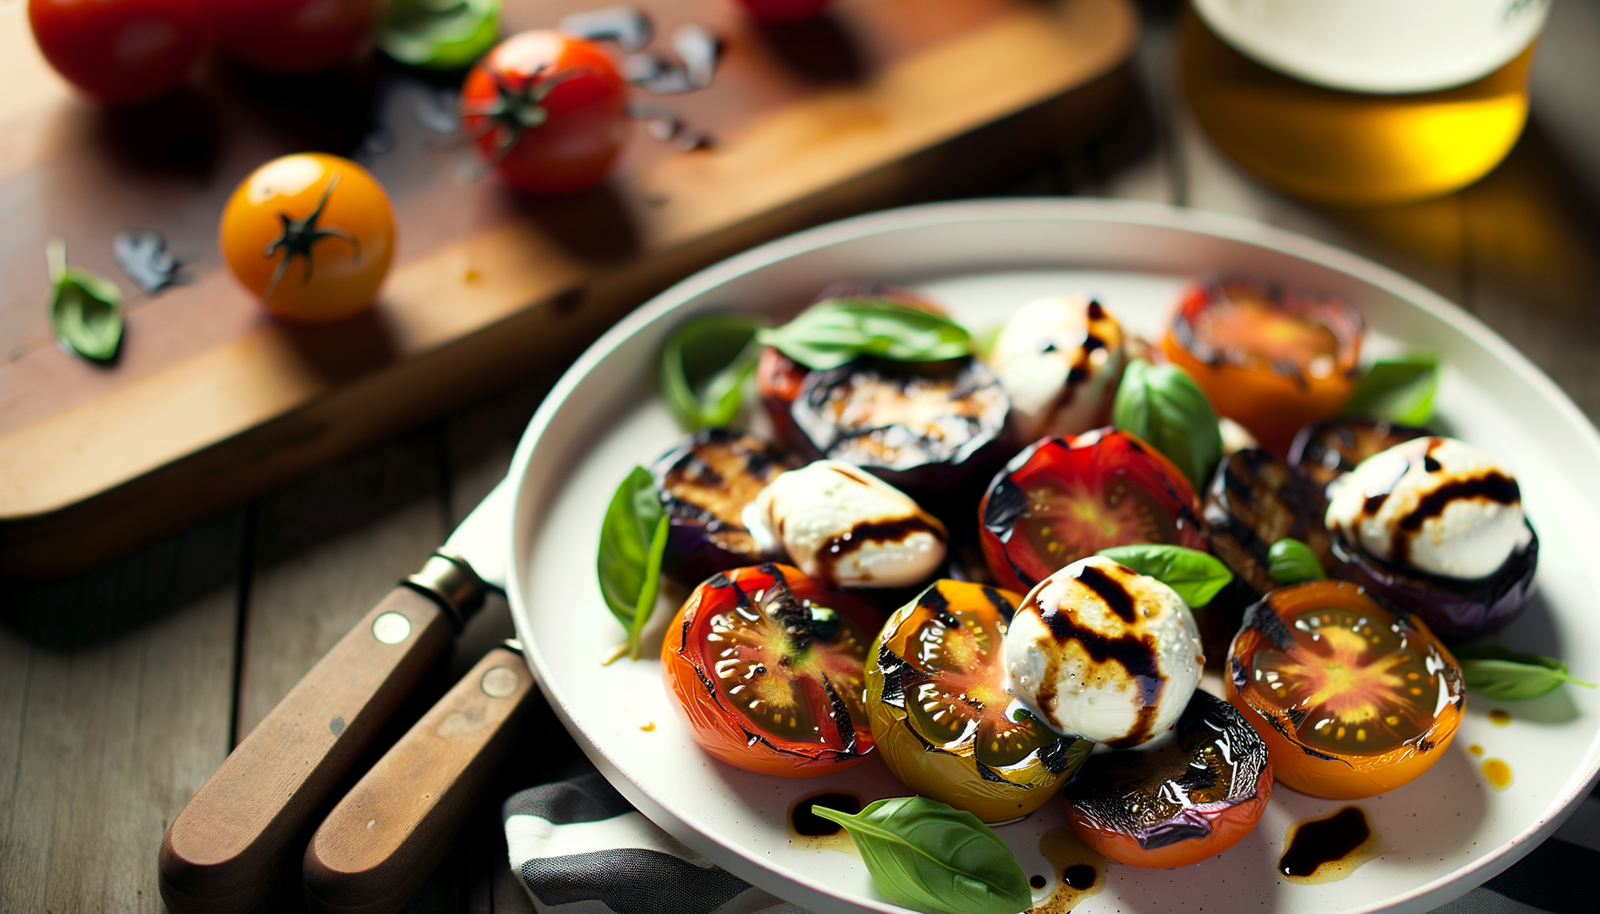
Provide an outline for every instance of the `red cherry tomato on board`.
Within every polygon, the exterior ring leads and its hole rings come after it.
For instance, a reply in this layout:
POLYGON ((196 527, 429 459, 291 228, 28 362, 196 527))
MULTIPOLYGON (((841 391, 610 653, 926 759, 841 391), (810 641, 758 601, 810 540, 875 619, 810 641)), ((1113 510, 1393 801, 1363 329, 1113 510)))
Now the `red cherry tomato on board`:
POLYGON ((600 182, 609 171, 627 136, 626 87, 610 57, 594 43, 552 31, 528 31, 506 39, 471 69, 463 86, 461 100, 462 127, 507 185, 535 194, 562 194, 578 191, 600 182))
POLYGON ((29 18, 37 44, 54 69, 80 89, 100 101, 113 104, 136 102, 154 98, 181 84, 207 46, 210 27, 202 0, 29 0, 29 18))
POLYGON ((792 776, 816 776, 860 762, 875 744, 864 700, 866 654, 883 621, 881 615, 853 596, 829 590, 791 566, 769 563, 716 574, 696 588, 669 627, 661 655, 666 688, 690 724, 693 739, 709 754, 736 767, 759 773, 792 776))
POLYGON ((217 22, 219 42, 230 55, 262 69, 285 74, 309 73, 327 69, 352 58, 368 37, 377 5, 371 0, 210 0, 217 22))
POLYGON ((822 13, 830 4, 832 0, 738 0, 750 16, 758 21, 769 22, 796 22, 812 18, 822 13))

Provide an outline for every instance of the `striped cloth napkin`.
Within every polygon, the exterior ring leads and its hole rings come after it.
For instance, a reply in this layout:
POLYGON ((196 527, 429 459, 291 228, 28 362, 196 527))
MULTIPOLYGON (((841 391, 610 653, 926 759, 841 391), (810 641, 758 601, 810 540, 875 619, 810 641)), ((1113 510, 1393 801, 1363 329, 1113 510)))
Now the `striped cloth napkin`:
MULTIPOLYGON (((511 864, 541 914, 807 914, 801 909, 747 884, 688 849, 642 816, 596 772, 568 780, 534 787, 512 795, 502 809, 511 864)), ((1600 795, 1591 795, 1555 835, 1510 869, 1433 914, 1595 914, 1600 911, 1600 894, 1588 880, 1600 873, 1600 795)))

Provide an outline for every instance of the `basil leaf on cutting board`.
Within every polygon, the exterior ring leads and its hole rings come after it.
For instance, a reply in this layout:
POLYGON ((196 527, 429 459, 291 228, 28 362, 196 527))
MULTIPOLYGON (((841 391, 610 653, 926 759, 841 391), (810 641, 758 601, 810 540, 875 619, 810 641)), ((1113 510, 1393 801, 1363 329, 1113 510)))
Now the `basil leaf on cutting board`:
POLYGON ((67 266, 65 242, 56 237, 47 244, 46 255, 52 289, 49 312, 55 338, 62 349, 93 361, 108 362, 115 358, 123 337, 124 322, 120 290, 114 283, 90 272, 67 266))
POLYGON ((1571 676, 1567 663, 1546 656, 1517 652, 1492 643, 1472 642, 1452 646, 1450 650, 1460 664, 1467 689, 1498 700, 1515 701, 1536 698, 1555 690, 1564 682, 1595 689, 1595 684, 1571 676))
POLYGON ((903 362, 941 361, 974 354, 974 342, 970 331, 950 318, 886 299, 862 298, 839 298, 816 304, 782 327, 759 330, 757 340, 763 345, 775 347, 793 360, 814 370, 830 370, 863 356, 903 362))
POLYGON ((897 905, 937 914, 1016 914, 1032 905, 1032 896, 1027 877, 1000 836, 970 813, 924 797, 900 797, 877 800, 856 815, 818 805, 812 809, 815 815, 843 826, 850 834, 880 892, 897 905))
POLYGON ((1435 355, 1420 353, 1393 359, 1378 360, 1367 371, 1342 409, 1343 414, 1373 416, 1388 419, 1401 424, 1417 426, 1425 425, 1431 418, 1438 381, 1439 361, 1435 355))
POLYGON ((597 559, 597 571, 603 596, 612 613, 627 631, 627 654, 638 660, 641 634, 654 609, 669 526, 651 473, 637 465, 616 491, 604 516, 597 559))
POLYGON ((762 348, 755 340, 760 324, 750 316, 730 314, 694 317, 675 328, 664 345, 661 364, 661 386, 668 406, 685 430, 690 431, 709 426, 727 426, 734 420, 742 404, 744 383, 756 370, 762 348))
POLYGON ((388 0, 376 24, 374 39, 380 49, 400 63, 440 70, 456 70, 470 65, 492 48, 498 39, 501 0, 388 0))
POLYGON ((1304 542, 1291 538, 1284 538, 1275 542, 1269 547, 1267 573, 1275 582, 1289 584, 1310 580, 1324 579, 1326 575, 1316 555, 1304 542))
POLYGON ((1235 577, 1223 562, 1207 553, 1190 548, 1167 544, 1140 544, 1111 547, 1101 550, 1096 554, 1113 559, 1140 574, 1155 578, 1174 590, 1190 608, 1204 607, 1235 577))
POLYGON ((1177 466, 1198 492, 1203 492, 1222 456, 1222 439, 1216 413, 1200 388, 1187 374, 1172 365, 1155 365, 1144 359, 1135 359, 1127 365, 1114 400, 1112 422, 1115 428, 1132 433, 1153 447, 1177 466))

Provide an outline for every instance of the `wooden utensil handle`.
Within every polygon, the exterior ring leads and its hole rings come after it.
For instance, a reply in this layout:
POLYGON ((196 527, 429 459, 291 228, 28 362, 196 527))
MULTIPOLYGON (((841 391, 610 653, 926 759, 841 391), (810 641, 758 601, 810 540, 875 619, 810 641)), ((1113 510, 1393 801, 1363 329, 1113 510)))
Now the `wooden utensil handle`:
POLYGON ((514 721, 532 687, 532 676, 520 655, 505 649, 494 649, 448 692, 349 792, 317 830, 306 851, 303 869, 307 900, 315 910, 345 914, 374 914, 399 910, 439 863, 509 742, 514 721))
POLYGON ((430 598, 406 586, 397 587, 332 648, 232 752, 170 826, 160 852, 160 890, 174 914, 245 912, 255 906, 268 892, 284 851, 422 676, 441 657, 455 634, 450 617, 430 598))

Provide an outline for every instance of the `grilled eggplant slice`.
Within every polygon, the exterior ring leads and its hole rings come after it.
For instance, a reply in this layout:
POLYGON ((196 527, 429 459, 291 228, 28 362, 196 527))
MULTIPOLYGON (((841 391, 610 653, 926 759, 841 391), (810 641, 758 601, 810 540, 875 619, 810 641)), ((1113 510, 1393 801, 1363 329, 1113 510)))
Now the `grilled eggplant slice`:
POLYGON ((691 588, 717 572, 776 558, 761 547, 743 524, 742 514, 746 506, 778 475, 799 465, 797 461, 738 430, 722 428, 701 429, 657 461, 651 469, 670 525, 663 569, 674 579, 691 588))
POLYGON ((1288 452, 1287 464, 1323 490, 1333 479, 1350 471, 1363 460, 1403 442, 1432 434, 1428 430, 1394 423, 1380 418, 1360 416, 1341 416, 1307 425, 1297 434, 1288 452))

